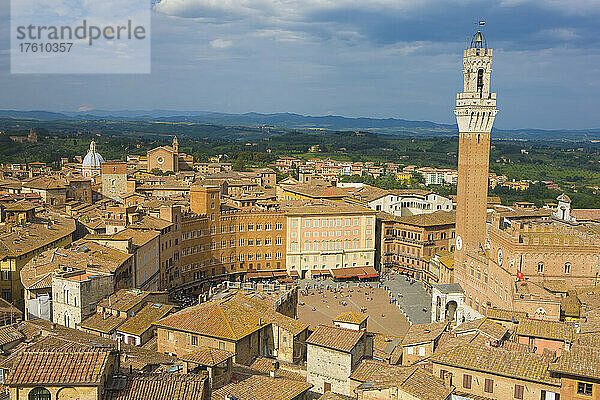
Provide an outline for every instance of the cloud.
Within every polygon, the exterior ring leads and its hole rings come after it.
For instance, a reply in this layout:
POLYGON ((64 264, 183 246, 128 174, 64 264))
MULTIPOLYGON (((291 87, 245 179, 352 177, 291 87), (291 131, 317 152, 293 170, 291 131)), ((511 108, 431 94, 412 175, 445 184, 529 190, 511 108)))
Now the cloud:
POLYGON ((574 40, 580 38, 580 36, 575 29, 571 28, 555 28, 551 29, 546 29, 539 32, 542 37, 547 37, 553 39, 563 40, 565 41, 574 40))
POLYGON ((82 106, 77 109, 78 112, 86 112, 94 110, 94 107, 88 106, 82 106))
POLYGON ((218 38, 209 42, 210 46, 215 49, 225 49, 230 47, 233 45, 233 41, 219 38, 218 38))

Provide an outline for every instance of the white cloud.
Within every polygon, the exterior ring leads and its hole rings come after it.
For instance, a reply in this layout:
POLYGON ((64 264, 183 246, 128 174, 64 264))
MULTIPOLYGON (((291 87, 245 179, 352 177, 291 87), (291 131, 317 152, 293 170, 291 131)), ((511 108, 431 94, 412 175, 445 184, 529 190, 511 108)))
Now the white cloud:
POLYGON ((94 107, 88 106, 82 106, 77 109, 78 112, 85 112, 94 110, 94 107))
POLYGON ((572 28, 555 28, 553 29, 546 29, 539 32, 540 37, 562 40, 567 41, 576 39, 580 37, 576 30, 572 28))
POLYGON ((533 5, 537 7, 557 10, 568 15, 588 15, 591 13, 600 13, 600 1, 596 0, 520 0, 500 0, 500 6, 509 7, 513 7, 525 5, 533 5))
MULTIPOLYGON (((421 9, 439 4, 447 4, 450 0, 423 0, 419 1, 409 0, 371 0, 367 1, 357 0, 162 0, 154 6, 157 11, 168 15, 193 18, 207 18, 218 16, 267 18, 279 20, 298 21, 309 15, 319 12, 342 10, 382 11, 389 10, 406 12, 421 9)), ((453 0, 454 3, 464 4, 475 0, 453 0)))
POLYGON ((233 45, 233 41, 219 38, 218 38, 209 42, 209 43, 212 48, 219 49, 225 49, 230 47, 233 45))

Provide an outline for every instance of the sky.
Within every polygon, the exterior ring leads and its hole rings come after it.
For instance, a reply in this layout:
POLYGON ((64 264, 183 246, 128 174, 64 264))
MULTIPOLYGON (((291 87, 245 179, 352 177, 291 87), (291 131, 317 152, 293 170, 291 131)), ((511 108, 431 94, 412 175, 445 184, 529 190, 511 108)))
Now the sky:
POLYGON ((489 47, 494 49, 492 90, 498 93, 497 128, 583 129, 600 127, 600 0, 152 0, 152 73, 136 75, 10 75, 9 28, 9 0, 0 0, 0 109, 67 111, 98 109, 107 110, 195 110, 240 113, 249 112, 290 112, 311 115, 340 115, 354 117, 398 118, 454 123, 454 95, 462 89, 462 52, 482 19, 489 47))

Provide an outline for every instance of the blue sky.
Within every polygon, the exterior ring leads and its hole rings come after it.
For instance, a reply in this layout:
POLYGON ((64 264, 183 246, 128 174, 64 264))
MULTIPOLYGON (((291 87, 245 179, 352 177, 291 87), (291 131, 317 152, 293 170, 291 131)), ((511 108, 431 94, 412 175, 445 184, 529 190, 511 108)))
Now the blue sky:
POLYGON ((167 109, 230 112, 292 112, 315 115, 334 114, 348 116, 390 117, 453 123, 454 94, 462 89, 461 58, 467 38, 473 34, 480 19, 486 20, 485 33, 494 52, 492 87, 497 92, 500 111, 495 124, 500 128, 600 128, 600 0, 159 0, 155 0, 152 23, 152 75, 10 75, 8 46, 8 0, 0 1, 0 109, 42 109, 55 111, 85 109, 167 109))

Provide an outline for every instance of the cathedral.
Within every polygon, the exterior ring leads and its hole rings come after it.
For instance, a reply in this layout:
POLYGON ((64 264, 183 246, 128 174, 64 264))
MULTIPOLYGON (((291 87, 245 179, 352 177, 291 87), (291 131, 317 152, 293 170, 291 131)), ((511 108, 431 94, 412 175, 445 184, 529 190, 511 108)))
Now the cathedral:
POLYGON ((96 151, 96 145, 94 140, 92 138, 88 152, 84 158, 82 164, 82 173, 83 177, 88 178, 92 178, 97 177, 101 175, 101 166, 104 161, 103 157, 96 151))

